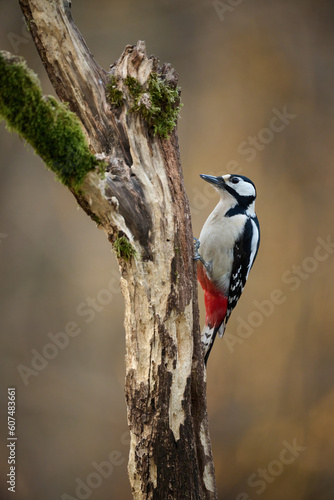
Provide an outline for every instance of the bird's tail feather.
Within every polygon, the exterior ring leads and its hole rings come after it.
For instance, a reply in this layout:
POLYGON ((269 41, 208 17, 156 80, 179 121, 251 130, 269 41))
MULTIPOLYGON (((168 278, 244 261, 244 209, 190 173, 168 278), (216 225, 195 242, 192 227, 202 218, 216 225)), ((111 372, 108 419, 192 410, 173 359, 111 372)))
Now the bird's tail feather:
POLYGON ((215 340, 216 336, 218 332, 220 337, 223 335, 225 327, 224 323, 223 322, 220 326, 210 327, 210 325, 205 325, 202 331, 201 336, 201 340, 203 348, 205 364, 207 364, 207 361, 215 340))

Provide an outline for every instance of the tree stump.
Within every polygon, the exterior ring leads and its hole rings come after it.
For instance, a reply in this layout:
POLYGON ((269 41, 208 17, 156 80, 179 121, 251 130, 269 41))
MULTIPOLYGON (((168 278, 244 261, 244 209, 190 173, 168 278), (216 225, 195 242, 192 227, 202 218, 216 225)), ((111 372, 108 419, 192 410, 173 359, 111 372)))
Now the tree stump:
MULTIPOLYGON (((185 191, 175 127, 180 104, 180 91, 177 86, 178 76, 168 64, 160 66, 155 56, 147 57, 144 42, 139 42, 134 46, 127 46, 121 56, 106 73, 95 61, 71 17, 70 1, 20 0, 20 4, 37 49, 58 96, 80 120, 84 134, 78 143, 88 145, 86 156, 93 155, 96 161, 80 181, 74 182, 79 161, 74 151, 68 160, 51 161, 51 168, 61 176, 68 167, 71 173, 67 185, 83 209, 105 232, 116 251, 121 273, 121 288, 125 302, 126 358, 126 380, 125 387, 128 421, 131 438, 128 470, 134 499, 216 499, 216 490, 206 407, 206 378, 200 341, 196 270, 193 258, 193 241, 189 205, 185 191)), ((1 56, 7 67, 23 66, 19 59, 2 52, 1 56)), ((7 119, 4 110, 13 106, 3 97, 0 112, 7 119)), ((41 148, 28 138, 38 153, 46 160, 41 148)), ((22 99, 28 100, 22 87, 22 99)), ((17 130, 25 138, 25 131, 17 130)), ((55 104, 55 120, 58 112, 55 104)))

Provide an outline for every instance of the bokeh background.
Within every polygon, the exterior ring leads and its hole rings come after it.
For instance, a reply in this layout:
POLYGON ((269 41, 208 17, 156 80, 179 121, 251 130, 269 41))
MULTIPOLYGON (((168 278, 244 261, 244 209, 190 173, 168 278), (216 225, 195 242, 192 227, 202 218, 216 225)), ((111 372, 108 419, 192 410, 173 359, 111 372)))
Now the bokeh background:
MULTIPOLYGON (((177 68, 184 105, 178 127, 183 168, 196 236, 217 201, 216 193, 198 177, 200 173, 217 174, 237 172, 252 178, 258 189, 257 211, 263 233, 260 251, 243 296, 229 322, 226 338, 217 340, 208 365, 208 407, 219 498, 229 500, 263 498, 267 500, 333 500, 334 489, 333 288, 334 242, 333 212, 334 204, 333 140, 334 5, 331 1, 264 0, 215 2, 203 0, 72 1, 73 16, 97 61, 106 68, 119 57, 125 45, 144 38, 148 51, 177 68)), ((41 161, 15 134, 11 134, 0 124, 0 210, 1 444, 0 449, 1 471, 0 498, 7 498, 6 398, 8 385, 17 387, 17 499, 48 500, 82 498, 97 500, 132 498, 127 477, 128 438, 124 394, 124 356, 123 303, 118 284, 118 267, 105 236, 78 207, 70 193, 46 170, 41 161), (52 335, 63 331, 68 322, 75 322, 81 331, 41 370, 22 378, 17 366, 32 368, 33 349, 41 353, 52 335), (93 298, 100 309, 88 317, 79 314, 93 298), (97 474, 96 464, 113 460, 113 468, 106 468, 105 477, 97 474)), ((1 0, 1 48, 25 57, 40 77, 45 94, 54 93, 28 33, 17 1, 1 0)))

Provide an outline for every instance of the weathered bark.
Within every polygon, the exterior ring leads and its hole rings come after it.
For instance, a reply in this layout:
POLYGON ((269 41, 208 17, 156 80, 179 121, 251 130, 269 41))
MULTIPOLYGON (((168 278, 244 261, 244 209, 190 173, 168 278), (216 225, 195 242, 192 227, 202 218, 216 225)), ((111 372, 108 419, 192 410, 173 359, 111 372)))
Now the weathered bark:
POLYGON ((185 191, 179 155, 178 140, 175 132, 166 140, 154 135, 151 129, 138 113, 129 112, 130 95, 124 81, 129 75, 145 86, 152 72, 160 74, 171 87, 176 87, 177 75, 168 65, 160 67, 156 58, 146 56, 144 43, 126 47, 119 60, 112 66, 109 74, 95 62, 71 17, 69 1, 20 0, 20 4, 44 65, 60 99, 69 103, 70 108, 80 118, 92 151, 103 155, 107 162, 107 171, 104 180, 95 171, 87 175, 81 193, 73 192, 82 208, 97 220, 112 242, 122 234, 127 238, 138 256, 127 261, 120 256, 121 287, 125 301, 126 359, 126 395, 131 442, 128 470, 134 498, 139 499, 211 499, 216 498, 216 491, 206 408, 205 372, 199 337, 199 321, 190 211, 185 191), (111 106, 106 99, 106 87, 110 73, 116 77, 124 96, 123 105, 118 108, 111 106))

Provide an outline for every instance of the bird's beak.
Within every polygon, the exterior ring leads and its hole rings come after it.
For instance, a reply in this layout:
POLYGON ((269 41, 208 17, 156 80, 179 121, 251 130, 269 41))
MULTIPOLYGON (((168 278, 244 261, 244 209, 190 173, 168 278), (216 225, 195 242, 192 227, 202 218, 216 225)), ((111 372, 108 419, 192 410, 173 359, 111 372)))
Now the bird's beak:
POLYGON ((209 183, 220 188, 224 188, 225 182, 223 178, 221 177, 217 177, 209 175, 200 174, 200 177, 209 183))

